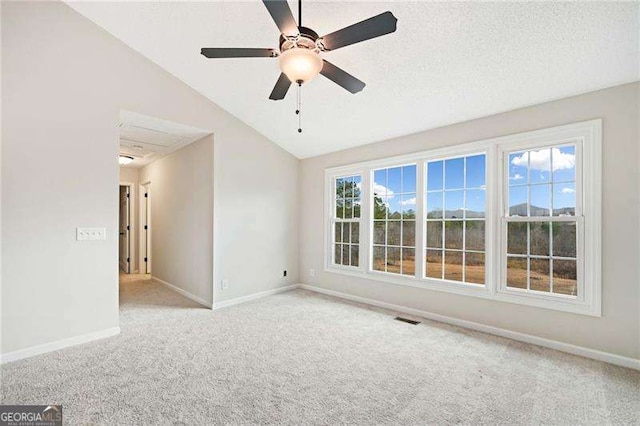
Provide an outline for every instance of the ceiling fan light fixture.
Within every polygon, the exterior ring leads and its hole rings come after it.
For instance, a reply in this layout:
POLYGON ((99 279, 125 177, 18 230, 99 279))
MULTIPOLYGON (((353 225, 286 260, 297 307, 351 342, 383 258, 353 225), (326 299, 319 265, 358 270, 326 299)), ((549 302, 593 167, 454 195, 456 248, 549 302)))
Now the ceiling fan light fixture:
POLYGON ((323 62, 319 53, 314 50, 310 49, 294 47, 281 53, 279 57, 279 66, 281 70, 291 82, 298 82, 307 83, 317 76, 323 68, 323 62))
POLYGON ((119 165, 127 165, 134 161, 134 158, 130 156, 123 155, 119 155, 119 165))

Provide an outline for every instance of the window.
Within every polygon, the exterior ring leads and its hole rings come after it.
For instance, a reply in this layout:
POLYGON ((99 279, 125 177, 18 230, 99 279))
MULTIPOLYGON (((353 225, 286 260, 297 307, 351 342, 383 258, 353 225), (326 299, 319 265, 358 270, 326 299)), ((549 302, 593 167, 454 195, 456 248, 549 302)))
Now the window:
POLYGON ((408 165, 406 166, 374 170, 374 182, 372 202, 373 210, 373 270, 383 272, 415 276, 416 192, 416 165, 408 165))
POLYGON ((426 254, 425 277, 479 284, 485 284, 485 199, 486 159, 484 154, 426 162, 426 254))
POLYGON ((601 120, 585 122, 334 168, 326 170, 327 221, 325 269, 330 272, 359 276, 374 280, 556 310, 599 316, 601 303, 600 262, 600 240, 601 120))
POLYGON ((577 208, 576 179, 576 144, 569 144, 515 152, 507 152, 504 179, 508 181, 508 209, 505 216, 507 238, 506 251, 506 288, 524 291, 548 293, 561 295, 578 296, 577 259, 578 220, 581 210, 577 208))
POLYGON ((333 260, 334 265, 352 266, 357 267, 359 264, 359 242, 360 230, 359 225, 361 213, 361 176, 352 176, 337 178, 335 181, 335 204, 333 222, 334 231, 333 236, 334 255, 333 260))

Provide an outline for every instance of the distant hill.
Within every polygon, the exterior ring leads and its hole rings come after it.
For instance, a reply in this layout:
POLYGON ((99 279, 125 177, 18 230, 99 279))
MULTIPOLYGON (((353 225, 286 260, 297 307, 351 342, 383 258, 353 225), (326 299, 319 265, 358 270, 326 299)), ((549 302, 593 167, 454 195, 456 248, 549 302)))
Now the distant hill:
MULTIPOLYGON (((510 216, 527 216, 527 211, 528 203, 522 203, 517 205, 510 207, 510 216)), ((575 216, 575 208, 571 207, 562 207, 564 208, 553 209, 553 216, 575 216)), ((531 216, 544 216, 548 215, 548 209, 532 205, 531 204, 530 208, 531 216)))

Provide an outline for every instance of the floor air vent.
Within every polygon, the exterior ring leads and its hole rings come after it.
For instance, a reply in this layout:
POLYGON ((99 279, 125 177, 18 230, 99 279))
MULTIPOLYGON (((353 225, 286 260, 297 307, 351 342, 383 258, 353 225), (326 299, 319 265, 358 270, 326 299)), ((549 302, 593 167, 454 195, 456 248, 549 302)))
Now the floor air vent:
POLYGON ((395 320, 407 323, 414 325, 416 325, 420 323, 419 321, 412 320, 407 318, 401 317, 400 318, 399 316, 394 318, 395 320))

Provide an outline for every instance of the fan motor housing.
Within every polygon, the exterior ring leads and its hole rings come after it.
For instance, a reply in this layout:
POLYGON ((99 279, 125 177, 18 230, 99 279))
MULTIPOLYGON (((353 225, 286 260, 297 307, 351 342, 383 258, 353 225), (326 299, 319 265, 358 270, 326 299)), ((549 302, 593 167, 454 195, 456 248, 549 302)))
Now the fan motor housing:
POLYGON ((304 48, 314 50, 318 48, 315 41, 319 39, 318 34, 310 28, 304 27, 298 27, 299 35, 295 37, 287 38, 280 34, 279 46, 281 52, 297 47, 298 48, 304 48))

